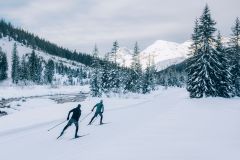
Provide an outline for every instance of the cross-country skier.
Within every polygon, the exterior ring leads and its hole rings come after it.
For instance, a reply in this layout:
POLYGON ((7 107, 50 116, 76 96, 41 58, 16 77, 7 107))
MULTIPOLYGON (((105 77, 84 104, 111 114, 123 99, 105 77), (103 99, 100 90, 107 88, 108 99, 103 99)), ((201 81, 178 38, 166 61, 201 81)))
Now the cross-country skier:
POLYGON ((100 120, 100 125, 104 124, 103 123, 102 121, 103 119, 103 115, 104 109, 103 100, 101 100, 99 104, 98 102, 94 107, 93 106, 92 113, 96 107, 95 115, 94 113, 94 115, 89 123, 90 126, 91 124, 94 119, 95 118, 99 115, 101 117, 100 120))
POLYGON ((73 124, 76 126, 75 134, 75 138, 78 138, 79 137, 77 133, 78 133, 78 122, 81 115, 81 106, 79 103, 78 106, 75 108, 69 111, 67 119, 68 120, 69 120, 66 126, 64 127, 59 137, 58 138, 62 136, 63 135, 65 130, 70 126, 73 124), (69 117, 72 112, 72 115, 70 121, 69 118, 69 117))

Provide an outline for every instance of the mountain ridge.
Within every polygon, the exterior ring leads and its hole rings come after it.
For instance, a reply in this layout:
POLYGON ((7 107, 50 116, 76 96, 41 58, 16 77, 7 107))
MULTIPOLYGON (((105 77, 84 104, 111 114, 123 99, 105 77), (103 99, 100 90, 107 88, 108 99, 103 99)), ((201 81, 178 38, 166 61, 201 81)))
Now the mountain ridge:
MULTIPOLYGON (((179 43, 162 40, 158 40, 140 52, 139 55, 140 61, 142 65, 143 69, 145 69, 146 68, 149 61, 149 57, 152 58, 156 67, 157 71, 163 70, 172 65, 180 63, 188 58, 188 56, 190 52, 189 48, 191 44, 191 41, 186 41, 183 43, 179 43)), ((120 65, 124 66, 129 67, 131 66, 133 51, 125 47, 120 47, 116 53, 117 57, 117 61, 120 65)))

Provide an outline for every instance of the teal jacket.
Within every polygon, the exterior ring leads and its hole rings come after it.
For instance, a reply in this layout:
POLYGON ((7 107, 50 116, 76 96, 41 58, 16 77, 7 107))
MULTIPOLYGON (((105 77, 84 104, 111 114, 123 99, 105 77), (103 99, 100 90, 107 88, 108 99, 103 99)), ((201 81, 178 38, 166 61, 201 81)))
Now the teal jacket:
POLYGON ((103 114, 104 110, 104 105, 102 103, 98 103, 93 107, 92 112, 96 107, 96 113, 101 113, 102 112, 103 114))

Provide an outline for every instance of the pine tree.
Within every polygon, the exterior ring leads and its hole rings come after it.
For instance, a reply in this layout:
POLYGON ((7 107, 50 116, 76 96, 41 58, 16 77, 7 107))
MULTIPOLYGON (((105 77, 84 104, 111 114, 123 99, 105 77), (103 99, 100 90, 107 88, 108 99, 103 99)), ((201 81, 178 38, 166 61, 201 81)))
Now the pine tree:
POLYGON ((120 89, 121 84, 120 80, 122 71, 121 71, 120 67, 116 64, 114 64, 113 67, 111 67, 109 76, 110 80, 110 85, 111 91, 113 91, 115 93, 120 93, 120 91, 121 87, 120 89))
POLYGON ((150 87, 151 83, 150 85, 151 82, 150 81, 151 77, 150 79, 151 74, 150 71, 151 73, 150 68, 149 66, 148 66, 145 71, 143 79, 142 93, 145 94, 150 92, 151 91, 150 87))
POLYGON ((91 95, 94 97, 101 97, 102 93, 101 84, 101 71, 100 67, 101 67, 98 60, 98 49, 96 45, 95 46, 93 52, 93 59, 92 68, 93 72, 92 70, 92 75, 90 79, 90 83, 91 95))
POLYGON ((110 71, 109 71, 111 67, 110 66, 108 62, 107 61, 105 62, 104 63, 102 67, 102 71, 101 82, 101 88, 104 93, 109 93, 112 87, 111 84, 112 77, 111 79, 110 75, 110 71))
POLYGON ((32 52, 29 58, 29 73, 30 79, 31 81, 36 82, 36 65, 37 61, 36 63, 37 59, 36 61, 36 55, 34 50, 32 50, 32 52))
POLYGON ((152 90, 155 90, 156 82, 156 73, 154 61, 153 56, 152 58, 149 54, 148 60, 148 64, 146 69, 145 70, 144 77, 143 75, 142 91, 144 94, 147 93, 148 93, 152 90))
POLYGON ((199 25, 194 30, 194 35, 192 39, 198 46, 192 51, 193 55, 190 62, 187 70, 188 72, 188 78, 187 89, 190 93, 190 98, 200 98, 204 96, 208 97, 211 96, 213 97, 218 96, 218 85, 221 80, 221 63, 214 47, 214 42, 216 41, 214 38, 214 34, 216 30, 215 26, 216 22, 211 18, 210 9, 206 6, 200 19, 199 25))
POLYGON ((150 88, 151 90, 155 90, 156 88, 156 69, 155 64, 154 57, 150 57, 150 66, 149 64, 150 68, 150 88))
POLYGON ((36 73, 36 80, 37 84, 41 84, 43 80, 42 78, 42 74, 43 68, 42 59, 41 59, 38 57, 37 57, 36 70, 37 68, 36 73))
POLYGON ((8 75, 7 76, 8 65, 6 53, 3 52, 0 46, 0 81, 7 79, 8 75))
POLYGON ((29 58, 29 72, 30 80, 35 83, 40 84, 42 79, 41 80, 42 76, 42 70, 43 70, 42 66, 42 62, 40 58, 38 58, 34 50, 33 50, 29 58))
POLYGON ((103 67, 102 78, 102 82, 103 88, 105 93, 112 91, 112 92, 119 93, 120 91, 120 85, 121 87, 120 79, 121 75, 120 74, 120 68, 117 63, 117 52, 119 48, 118 42, 116 41, 113 42, 113 46, 111 52, 112 53, 107 53, 105 56, 105 60, 107 63, 105 63, 103 67), (114 63, 110 63, 106 61, 110 61, 114 63), (110 68, 107 68, 108 67, 110 68))
POLYGON ((17 84, 19 80, 19 67, 20 69, 19 64, 19 58, 17 50, 17 46, 15 42, 14 44, 12 54, 12 73, 11 71, 12 82, 17 84))
POLYGON ((193 42, 190 47, 190 48, 193 53, 191 54, 197 54, 197 52, 199 48, 200 33, 199 32, 199 22, 197 18, 195 21, 194 31, 192 32, 194 32, 191 36, 191 38, 193 42))
POLYGON ((111 56, 110 57, 112 61, 116 64, 117 62, 117 52, 119 48, 118 42, 116 41, 113 42, 113 47, 111 52, 111 56))
POLYGON ((49 59, 45 67, 44 75, 45 79, 45 83, 49 83, 52 84, 55 71, 54 63, 53 60, 50 59, 50 61, 49 59))
POLYGON ((234 88, 232 80, 233 76, 231 72, 230 60, 226 53, 226 50, 222 43, 222 38, 220 32, 219 32, 217 37, 216 44, 216 52, 220 62, 221 62, 220 69, 221 69, 221 73, 220 74, 221 78, 218 82, 217 84, 218 96, 227 98, 235 96, 234 95, 234 88))
POLYGON ((139 50, 138 43, 136 42, 134 47, 134 51, 133 56, 131 67, 131 71, 128 84, 128 87, 130 91, 139 93, 141 92, 142 80, 142 67, 140 62, 139 53, 140 53, 139 50))
POLYGON ((187 89, 190 93, 190 97, 194 98, 197 97, 202 97, 203 95, 203 91, 200 85, 195 81, 198 80, 198 72, 194 72, 198 69, 199 71, 198 64, 196 63, 201 57, 201 55, 197 53, 200 51, 200 34, 201 36, 199 29, 199 22, 197 19, 195 22, 194 31, 191 37, 191 38, 193 42, 190 47, 192 57, 189 58, 188 65, 187 70, 186 68, 187 74, 187 78, 188 76, 187 83, 187 89))
POLYGON ((26 56, 24 56, 26 55, 22 56, 20 67, 20 79, 26 86, 28 79, 29 81, 29 68, 27 67, 29 67, 27 63, 26 56))
POLYGON ((230 41, 230 45, 229 54, 231 58, 232 70, 233 79, 233 83, 235 88, 235 94, 238 96, 240 96, 240 22, 238 17, 235 22, 235 24, 232 28, 232 36, 230 41))

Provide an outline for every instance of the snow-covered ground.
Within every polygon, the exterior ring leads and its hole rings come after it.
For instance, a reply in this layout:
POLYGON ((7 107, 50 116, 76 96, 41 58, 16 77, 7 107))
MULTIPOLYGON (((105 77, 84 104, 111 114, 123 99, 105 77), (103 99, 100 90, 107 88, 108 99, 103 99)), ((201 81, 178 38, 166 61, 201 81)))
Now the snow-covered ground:
MULTIPOLYGON (((87 135, 78 139, 72 140, 74 133, 74 126, 71 127, 61 139, 55 140, 65 125, 62 125, 48 132, 48 129, 66 119, 68 111, 77 105, 77 102, 70 103, 58 104, 46 98, 42 98, 30 99, 22 104, 22 110, 0 118, 0 159, 7 160, 76 160, 76 159, 89 160, 162 160, 240 160, 240 151, 240 99, 236 98, 232 99, 213 98, 197 99, 189 99, 185 89, 173 88, 167 90, 161 89, 149 95, 138 95, 121 98, 117 97, 113 98, 103 98, 105 107, 104 120, 108 124, 100 126, 96 125, 100 119, 96 120, 92 126, 86 126, 90 119, 89 117, 80 123, 79 135, 87 135)), ((88 114, 93 106, 100 99, 88 97, 82 104, 82 111, 83 117, 88 114)))

